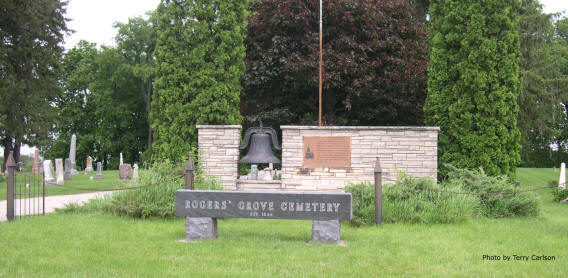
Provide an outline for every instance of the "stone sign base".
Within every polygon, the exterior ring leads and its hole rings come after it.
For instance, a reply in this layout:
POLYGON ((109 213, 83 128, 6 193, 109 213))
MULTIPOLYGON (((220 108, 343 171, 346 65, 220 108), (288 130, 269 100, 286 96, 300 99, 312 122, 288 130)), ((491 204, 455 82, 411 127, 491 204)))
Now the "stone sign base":
MULTIPOLYGON (((185 241, 194 241, 210 239, 217 239, 218 235, 218 231, 217 218, 197 217, 186 217, 185 241)), ((312 229, 312 236, 311 243, 340 244, 341 225, 339 220, 329 220, 327 221, 313 220, 312 229)))
POLYGON ((217 228, 217 218, 197 217, 186 217, 186 240, 191 241, 207 239, 216 239, 218 235, 217 228))
POLYGON ((312 226, 312 242, 332 243, 336 244, 340 242, 341 226, 339 220, 332 220, 324 221, 314 220, 312 226))

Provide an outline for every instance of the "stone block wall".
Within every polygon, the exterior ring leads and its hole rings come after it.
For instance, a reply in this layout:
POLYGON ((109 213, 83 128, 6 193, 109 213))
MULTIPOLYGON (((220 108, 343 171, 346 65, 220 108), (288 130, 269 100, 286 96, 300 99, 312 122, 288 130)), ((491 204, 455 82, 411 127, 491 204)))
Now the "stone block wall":
POLYGON ((239 144, 240 142, 241 125, 197 125, 198 133, 198 144, 201 166, 205 174, 213 176, 220 180, 223 186, 227 189, 236 190, 237 186, 236 182, 238 174, 239 144))
POLYGON ((382 170, 383 182, 395 182, 401 170, 412 176, 436 178, 437 172, 437 145, 438 127, 377 127, 355 126, 328 126, 324 127, 310 126, 281 126, 282 134, 282 190, 297 190, 340 191, 350 182, 356 183, 365 181, 374 182, 374 165, 377 157, 379 157, 382 170), (345 136, 351 138, 351 154, 350 167, 328 168, 302 168, 303 152, 303 136, 345 136))

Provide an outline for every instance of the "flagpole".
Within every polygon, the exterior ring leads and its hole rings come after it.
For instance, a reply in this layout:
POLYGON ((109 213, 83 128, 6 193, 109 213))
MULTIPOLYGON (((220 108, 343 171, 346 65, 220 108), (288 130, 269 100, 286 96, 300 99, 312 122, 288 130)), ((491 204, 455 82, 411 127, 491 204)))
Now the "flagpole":
POLYGON ((323 62, 322 47, 322 0, 319 1, 320 6, 319 13, 319 100, 318 121, 318 126, 322 126, 322 66, 323 62))

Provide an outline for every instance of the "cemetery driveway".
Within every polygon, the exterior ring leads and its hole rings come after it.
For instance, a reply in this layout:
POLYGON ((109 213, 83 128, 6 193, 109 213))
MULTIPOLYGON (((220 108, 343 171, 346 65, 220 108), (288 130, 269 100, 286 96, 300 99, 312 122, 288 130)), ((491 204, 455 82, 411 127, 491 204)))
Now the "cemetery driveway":
MULTIPOLYGON (((98 198, 111 193, 114 191, 105 191, 101 192, 88 193, 69 195, 47 196, 45 198, 45 213, 55 212, 55 208, 63 208, 66 204, 73 203, 77 203, 81 204, 85 203, 88 199, 98 198)), ((3 199, 0 203, 0 222, 7 221, 7 201, 3 199)), ((16 199, 16 204, 20 200, 16 199)), ((16 215, 18 215, 18 212, 16 208, 16 215)))

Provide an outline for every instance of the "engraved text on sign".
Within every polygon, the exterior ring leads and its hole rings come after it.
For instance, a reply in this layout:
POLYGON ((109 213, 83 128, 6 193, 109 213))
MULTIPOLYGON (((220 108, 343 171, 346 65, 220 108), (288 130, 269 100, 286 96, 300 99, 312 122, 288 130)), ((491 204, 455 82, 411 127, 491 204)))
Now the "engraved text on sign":
POLYGON ((351 138, 347 136, 303 136, 303 159, 302 168, 341 167, 350 167, 351 149, 351 138))

